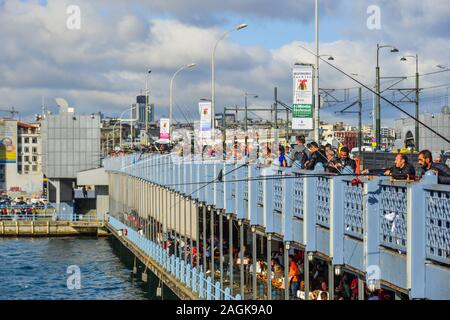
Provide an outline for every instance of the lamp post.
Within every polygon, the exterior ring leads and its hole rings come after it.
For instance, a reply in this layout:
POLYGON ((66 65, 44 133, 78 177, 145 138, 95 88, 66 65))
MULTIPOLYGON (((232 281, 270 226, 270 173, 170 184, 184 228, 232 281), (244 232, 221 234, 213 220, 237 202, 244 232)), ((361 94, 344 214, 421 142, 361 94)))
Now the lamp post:
POLYGON ((170 140, 172 140, 172 125, 173 113, 173 84, 174 80, 177 75, 177 74, 186 69, 192 68, 196 66, 196 64, 194 63, 193 63, 183 66, 176 71, 173 75, 170 82, 170 89, 169 100, 170 98, 169 105, 169 128, 170 140))
POLYGON ((121 146, 122 142, 121 143, 122 135, 122 128, 121 119, 124 113, 128 111, 133 108, 133 106, 129 108, 128 108, 123 111, 122 112, 118 118, 116 122, 113 126, 112 133, 113 131, 113 148, 114 150, 115 139, 115 135, 114 130, 118 122, 120 122, 120 131, 119 136, 120 134, 119 140, 120 138, 119 146, 121 146))
POLYGON ((318 142, 320 137, 319 130, 320 121, 319 120, 319 106, 320 102, 319 95, 319 64, 320 60, 319 51, 319 0, 315 0, 315 36, 316 58, 316 69, 315 73, 314 94, 314 140, 318 142))
POLYGON ((419 65, 418 54, 414 55, 408 55, 404 56, 399 60, 403 61, 407 61, 407 58, 415 58, 416 65, 415 84, 415 115, 416 119, 415 124, 415 149, 418 153, 419 149, 419 122, 416 120, 419 120, 419 95, 420 91, 419 86, 419 65))
POLYGON ((377 54, 376 77, 376 90, 377 94, 376 99, 376 108, 375 112, 376 124, 375 132, 376 138, 376 149, 380 150, 381 136, 381 130, 380 107, 380 93, 381 89, 380 86, 380 76, 379 57, 379 53, 380 49, 385 48, 391 48, 390 52, 393 53, 399 52, 399 50, 395 47, 391 45, 383 45, 377 44, 377 54))
POLYGON ((212 69, 212 73, 211 94, 211 111, 212 117, 211 121, 212 121, 211 127, 212 131, 212 137, 214 142, 215 136, 215 54, 219 43, 228 36, 231 32, 236 31, 238 31, 247 27, 249 25, 245 24, 239 24, 234 28, 224 33, 217 41, 213 49, 212 56, 212 64, 211 62, 212 69))

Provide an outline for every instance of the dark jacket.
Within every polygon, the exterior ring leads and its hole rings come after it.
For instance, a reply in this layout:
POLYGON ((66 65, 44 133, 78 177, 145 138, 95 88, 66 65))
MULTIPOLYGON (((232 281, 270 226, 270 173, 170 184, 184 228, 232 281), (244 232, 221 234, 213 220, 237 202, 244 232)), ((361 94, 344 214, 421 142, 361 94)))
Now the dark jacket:
POLYGON ((446 165, 442 163, 432 163, 431 168, 429 168, 438 172, 438 183, 441 184, 450 184, 450 168, 446 165))
POLYGON ((342 165, 342 167, 343 167, 347 166, 352 168, 353 172, 357 171, 356 170, 356 161, 348 157, 344 160, 343 160, 339 158, 339 159, 336 161, 342 165))
POLYGON ((326 163, 326 159, 318 152, 320 151, 316 151, 312 153, 305 167, 308 170, 314 170, 317 163, 321 162, 325 169, 326 163))
POLYGON ((409 178, 413 178, 416 174, 415 169, 412 165, 407 163, 403 168, 399 168, 395 166, 389 169, 391 172, 392 177, 395 179, 402 180, 409 178))

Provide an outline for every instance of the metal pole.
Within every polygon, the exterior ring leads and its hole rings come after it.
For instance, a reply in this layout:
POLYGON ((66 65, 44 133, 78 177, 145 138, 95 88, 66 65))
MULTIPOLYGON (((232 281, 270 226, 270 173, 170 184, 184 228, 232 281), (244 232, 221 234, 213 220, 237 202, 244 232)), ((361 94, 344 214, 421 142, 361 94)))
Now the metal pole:
POLYGON ((219 210, 219 256, 220 276, 220 280, 221 288, 223 288, 223 215, 221 210, 219 210))
POLYGON ((199 232, 200 227, 199 220, 200 222, 199 215, 199 210, 198 201, 196 204, 196 216, 197 218, 195 222, 196 224, 196 266, 199 270, 200 266, 200 230, 199 232))
POLYGON ((149 112, 148 105, 148 93, 149 95, 148 88, 148 73, 146 76, 146 89, 145 93, 146 97, 145 113, 145 119, 146 137, 146 145, 148 145, 149 139, 148 140, 149 123, 148 110, 149 112))
POLYGON ((272 282, 271 276, 272 278, 271 261, 271 250, 272 252, 271 246, 272 238, 271 234, 268 234, 267 237, 267 264, 268 268, 267 272, 268 276, 267 281, 267 298, 268 300, 272 300, 272 285, 271 280, 272 282))
POLYGON ((246 92, 245 94, 245 150, 244 155, 247 156, 248 144, 248 106, 247 108, 248 102, 248 96, 246 92))
POLYGON ((231 213, 228 217, 229 221, 229 267, 230 287, 230 293, 232 296, 233 292, 233 284, 234 286, 233 275, 234 268, 233 261, 233 221, 231 213))
POLYGON ((315 107, 314 108, 315 118, 314 123, 315 121, 314 140, 319 143, 319 107, 320 103, 319 90, 319 4, 317 0, 315 2, 315 35, 316 57, 316 63, 315 86, 315 99, 314 103, 315 107))
POLYGON ((375 112, 376 124, 375 132, 376 138, 376 149, 378 150, 380 149, 381 139, 381 130, 380 109, 380 77, 379 56, 379 52, 380 46, 381 45, 377 44, 377 56, 376 77, 376 93, 377 91, 376 100, 376 108, 375 112))
POLYGON ((277 87, 275 87, 274 90, 274 103, 275 119, 274 118, 275 125, 275 129, 278 129, 278 102, 277 87))
POLYGON ((211 252, 211 277, 214 284, 214 271, 215 273, 214 266, 214 211, 211 207, 210 214, 210 224, 211 242, 210 248, 211 252))
POLYGON ((305 296, 305 300, 309 300, 309 264, 308 253, 305 248, 304 253, 304 278, 305 296))
POLYGON ((415 112, 416 114, 415 131, 416 139, 415 148, 417 152, 420 150, 419 143, 420 138, 419 135, 419 122, 416 120, 419 120, 419 95, 420 91, 419 86, 419 75, 418 56, 416 53, 416 98, 415 100, 416 108, 415 112))
POLYGON ((243 221, 239 219, 240 243, 240 292, 242 299, 245 299, 244 296, 245 295, 244 290, 244 266, 243 262, 244 258, 244 234, 243 221))
POLYGON ((184 258, 185 266, 187 263, 187 247, 188 243, 187 234, 187 219, 188 213, 187 215, 189 199, 187 196, 184 201, 184 226, 183 230, 184 235, 183 239, 184 243, 184 258))
POLYGON ((358 147, 359 155, 361 158, 362 144, 362 89, 363 88, 359 87, 359 101, 358 106, 359 104, 358 121, 358 129, 359 127, 358 136, 358 141, 359 149, 358 147))
POLYGON ((284 255, 284 281, 285 291, 284 289, 285 300, 290 300, 290 296, 289 279, 289 252, 290 244, 289 242, 285 242, 284 255))
POLYGON ((256 228, 252 226, 252 253, 253 259, 252 263, 253 269, 252 288, 253 294, 253 300, 257 300, 257 294, 258 296, 257 287, 257 271, 256 273, 257 267, 257 239, 256 228))
POLYGON ((203 209, 203 226, 202 230, 203 236, 203 268, 205 273, 206 273, 207 267, 206 250, 207 252, 206 245, 206 237, 207 239, 206 230, 206 205, 204 204, 202 205, 203 209))

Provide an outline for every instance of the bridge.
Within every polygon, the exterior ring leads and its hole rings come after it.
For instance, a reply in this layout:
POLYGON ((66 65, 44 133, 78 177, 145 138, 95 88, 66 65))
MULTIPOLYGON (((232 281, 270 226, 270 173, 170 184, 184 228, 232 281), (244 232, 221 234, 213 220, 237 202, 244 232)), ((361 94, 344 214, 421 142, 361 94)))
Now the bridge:
POLYGON ((259 269, 261 260, 265 260, 267 266, 271 265, 272 249, 282 249, 284 266, 289 265, 289 253, 302 251, 305 288, 300 288, 304 299, 310 299, 310 274, 311 262, 318 260, 326 266, 329 298, 333 299, 336 292, 336 279, 347 273, 352 274, 358 281, 358 299, 364 299, 365 291, 372 292, 380 288, 392 290, 396 296, 414 299, 450 299, 450 186, 438 185, 436 175, 427 175, 418 183, 392 181, 387 177, 354 177, 325 174, 321 167, 313 172, 273 166, 264 168, 252 163, 151 154, 131 154, 105 159, 103 163, 109 177, 110 212, 107 218, 107 227, 139 248, 148 259, 171 275, 173 280, 181 283, 199 299, 289 299, 289 269, 285 268, 281 283, 274 283, 271 267, 261 273, 259 269), (245 264, 245 250, 249 248, 254 262, 245 264), (171 253, 167 245, 172 239, 176 247, 171 253), (237 260, 233 252, 235 247, 240 251, 237 260))

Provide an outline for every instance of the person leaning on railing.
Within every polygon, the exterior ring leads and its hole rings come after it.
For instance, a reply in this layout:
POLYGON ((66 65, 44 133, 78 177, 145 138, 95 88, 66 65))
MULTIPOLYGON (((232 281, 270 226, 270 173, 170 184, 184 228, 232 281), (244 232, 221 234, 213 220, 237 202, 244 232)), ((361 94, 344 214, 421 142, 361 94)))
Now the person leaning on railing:
POLYGON ((450 168, 446 165, 442 163, 434 163, 431 152, 428 150, 422 150, 419 154, 418 158, 418 162, 421 168, 425 170, 425 172, 430 171, 430 170, 436 174, 438 178, 438 184, 445 184, 450 185, 450 168))
POLYGON ((361 172, 364 174, 369 174, 383 172, 383 175, 387 176, 391 176, 394 180, 415 180, 416 174, 414 167, 408 162, 408 157, 404 154, 400 153, 396 155, 394 162, 394 166, 386 169, 367 169, 361 172))

